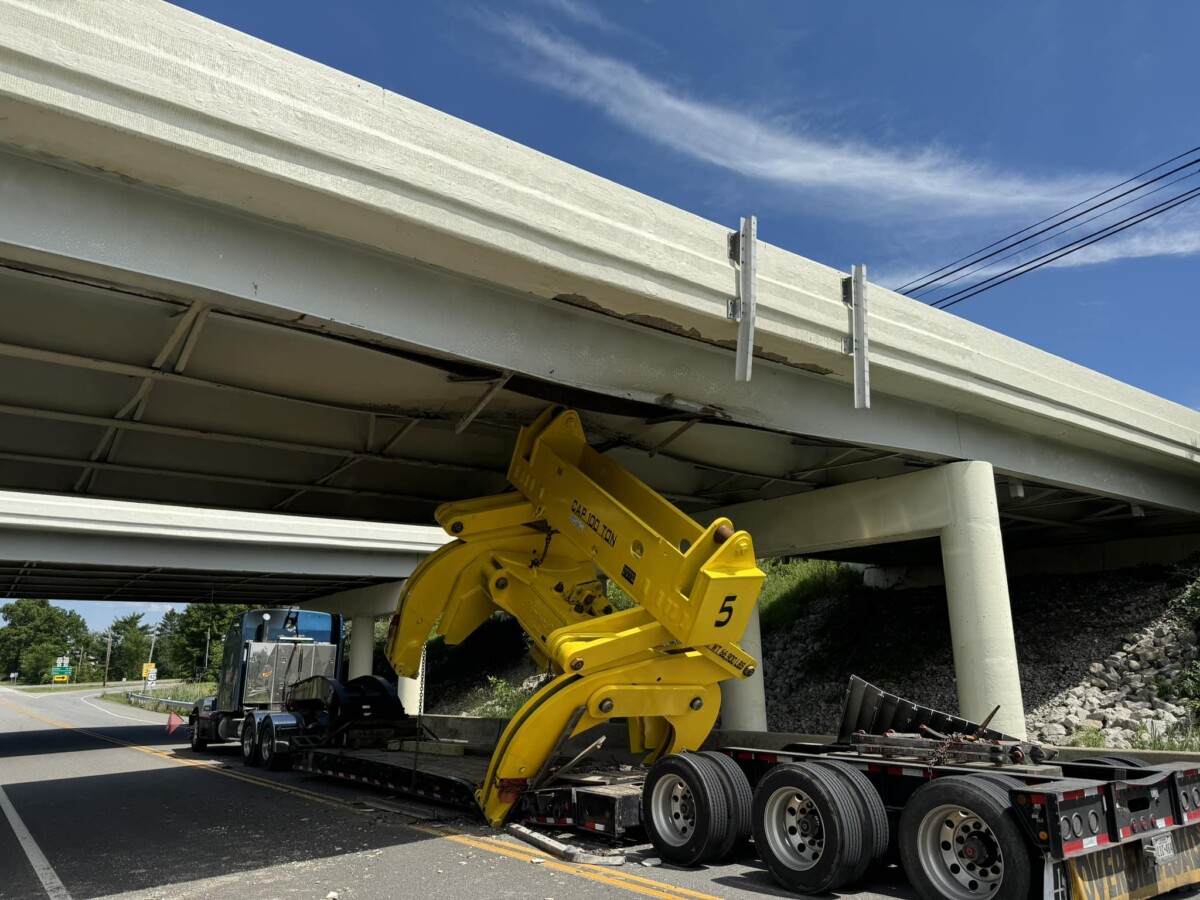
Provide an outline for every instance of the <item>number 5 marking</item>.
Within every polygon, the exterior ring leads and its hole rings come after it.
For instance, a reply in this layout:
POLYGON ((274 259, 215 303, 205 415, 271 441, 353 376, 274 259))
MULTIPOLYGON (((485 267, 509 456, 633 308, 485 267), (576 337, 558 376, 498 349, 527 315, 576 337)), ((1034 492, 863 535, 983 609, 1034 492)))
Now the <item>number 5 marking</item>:
POLYGON ((737 599, 735 594, 725 597, 719 610, 720 617, 715 621, 715 627, 723 627, 728 624, 732 617, 734 611, 732 604, 737 599))

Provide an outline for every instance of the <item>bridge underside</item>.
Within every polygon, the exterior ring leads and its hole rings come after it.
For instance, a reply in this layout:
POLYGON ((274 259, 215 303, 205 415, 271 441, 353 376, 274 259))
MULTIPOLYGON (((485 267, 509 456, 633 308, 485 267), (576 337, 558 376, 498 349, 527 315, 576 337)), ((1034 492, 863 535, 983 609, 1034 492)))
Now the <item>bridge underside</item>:
POLYGON ((306 575, 290 572, 258 572, 239 570, 217 570, 139 566, 107 566, 94 563, 63 563, 29 560, 22 562, 0 561, 0 604, 6 598, 32 597, 123 602, 253 604, 264 606, 285 605, 323 598, 336 593, 387 582, 387 578, 306 575))
MULTIPOLYGON (((794 367, 758 361, 752 396, 732 379, 732 351, 645 324, 618 320, 569 302, 546 302, 149 190, 30 158, 0 153, 0 194, 6 210, 0 235, 0 488, 380 521, 430 523, 438 503, 506 490, 504 475, 517 428, 552 401, 581 409, 593 442, 690 513, 910 472, 962 459, 984 459, 995 465, 1001 520, 1009 547, 1096 542, 1200 532, 1194 483, 1180 474, 897 398, 877 394, 870 414, 853 411, 848 387, 794 367)), ((910 542, 841 554, 891 564, 937 555, 936 547, 910 542)), ((19 570, 28 560, 11 558, 0 566, 19 570)))

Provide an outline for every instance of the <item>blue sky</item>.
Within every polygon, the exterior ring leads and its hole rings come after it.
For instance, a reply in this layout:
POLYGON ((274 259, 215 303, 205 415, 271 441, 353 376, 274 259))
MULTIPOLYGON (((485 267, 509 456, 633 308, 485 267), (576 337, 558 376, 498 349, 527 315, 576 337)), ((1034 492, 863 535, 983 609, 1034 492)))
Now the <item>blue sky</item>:
MULTIPOLYGON (((100 601, 73 601, 53 600, 52 605, 77 612, 83 617, 92 631, 105 631, 115 619, 138 611, 143 614, 143 623, 154 624, 160 621, 163 614, 173 607, 171 603, 100 601)), ((180 604, 178 608, 183 609, 185 604, 180 604)))
MULTIPOLYGON (((747 212, 758 214, 762 239, 843 270, 865 261, 872 279, 893 287, 1200 143, 1194 110, 1194 35, 1200 32, 1200 6, 1182 1, 1147 5, 1095 0, 1087 4, 1034 0, 1001 4, 926 3, 710 2, 706 0, 518 0, 500 5, 449 0, 439 3, 184 0, 178 5, 395 91, 608 178, 732 227, 747 212)), ((1194 408, 1200 406, 1200 385, 1194 361, 1195 287, 1200 273, 1199 200, 1112 239, 955 307, 955 313, 1194 408)))
MULTIPOLYGON (((746 213, 758 214, 761 239, 843 270, 865 261, 872 280, 896 286, 1199 144, 1193 41, 1200 29, 1200 5, 1176 0, 1150 5, 1097 0, 1088 3, 1022 0, 1002 4, 859 2, 711 2, 707 0, 514 0, 508 3, 291 0, 180 0, 178 5, 404 95, 632 188, 731 227, 746 213)), ((1195 346, 1200 272, 1199 200, 1094 247, 954 307, 954 313, 1186 405, 1200 408, 1195 346)))

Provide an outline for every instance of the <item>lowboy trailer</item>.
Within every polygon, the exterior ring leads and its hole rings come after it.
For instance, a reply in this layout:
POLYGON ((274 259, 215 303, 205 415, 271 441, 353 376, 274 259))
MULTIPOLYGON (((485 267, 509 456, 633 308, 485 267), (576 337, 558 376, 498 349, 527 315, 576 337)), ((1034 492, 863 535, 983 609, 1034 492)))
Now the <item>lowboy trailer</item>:
POLYGON ((1043 897, 1047 900, 1115 900, 1150 897, 1200 882, 1200 760, 1147 765, 1133 756, 1111 756, 1052 762, 1040 745, 1016 741, 893 696, 853 678, 837 744, 790 744, 779 750, 730 746, 722 751, 737 763, 754 790, 750 817, 757 850, 778 882, 804 893, 834 890, 858 880, 862 872, 885 860, 897 860, 924 900, 1043 897))
POLYGON ((754 847, 780 885, 802 893, 826 893, 860 882, 883 861, 897 860, 924 900, 1140 900, 1200 881, 1200 762, 1147 766, 1124 756, 1056 763, 1043 747, 904 700, 852 679, 838 740, 826 745, 789 745, 781 749, 726 747, 700 752, 721 707, 720 681, 749 677, 758 665, 738 645, 762 581, 749 535, 720 518, 705 529, 587 443, 578 414, 552 406, 520 433, 508 475, 515 492, 442 506, 436 519, 456 539, 423 561, 405 583, 389 633, 387 654, 398 675, 415 676, 431 626, 455 645, 499 609, 515 617, 532 640, 532 652, 554 676, 513 716, 494 747, 469 747, 440 741, 402 707, 391 684, 373 676, 343 682, 322 673, 285 685, 280 704, 249 710, 239 729, 246 763, 303 770, 475 809, 495 827, 510 821, 577 827, 616 838, 643 829, 662 857, 681 866, 717 861, 754 847), (567 756, 571 740, 613 720, 624 722, 638 767, 583 767, 588 752, 567 756), (598 572, 619 584, 637 605, 619 613, 609 605, 598 572))

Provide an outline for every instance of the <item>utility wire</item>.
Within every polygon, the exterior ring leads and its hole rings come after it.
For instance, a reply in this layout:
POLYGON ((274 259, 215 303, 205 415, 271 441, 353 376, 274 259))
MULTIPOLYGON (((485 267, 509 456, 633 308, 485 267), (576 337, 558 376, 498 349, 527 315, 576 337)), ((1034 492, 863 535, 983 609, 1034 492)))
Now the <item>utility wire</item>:
POLYGON ((945 309, 1064 257, 1172 209, 1200 196, 1200 187, 1197 187, 1083 237, 1069 244, 1006 270, 979 283, 962 289, 938 301, 934 305, 941 309, 945 309))
POLYGON ((959 272, 963 269, 992 257, 1097 209, 1142 189, 1182 170, 1200 164, 1200 158, 1194 159, 1125 191, 1012 243, 1004 243, 1031 229, 1047 223, 1087 203, 1139 179, 1148 174, 1200 150, 1197 146, 1119 183, 1053 215, 996 241, 972 253, 960 258, 900 287, 896 292, 911 294, 959 272), (978 255, 1001 244, 1005 245, 984 256, 978 255), (969 260, 973 261, 957 268, 950 268, 969 260), (933 277, 944 272, 940 277, 933 277))
MULTIPOLYGON (((910 295, 914 300, 928 293, 946 288, 950 285, 979 272, 984 271, 1023 253, 1105 216, 1113 213, 1117 210, 1138 202, 1149 196, 1183 180, 1200 175, 1200 169, 1174 179, 1140 197, 1134 197, 1110 209, 1102 211, 1069 227, 1026 246, 1020 247, 987 265, 977 268, 972 268, 941 284, 930 287, 910 295)), ((937 306, 942 300, 931 300, 929 304, 937 306)))
POLYGON ((1049 221, 1101 196, 1138 179, 1154 171, 1193 153, 1200 151, 1200 146, 1197 146, 1133 176, 1118 184, 1097 193, 1073 205, 1031 225, 1017 231, 969 254, 947 264, 896 289, 898 293, 902 293, 909 287, 922 279, 932 277, 943 270, 973 257, 1001 243, 1049 221))

